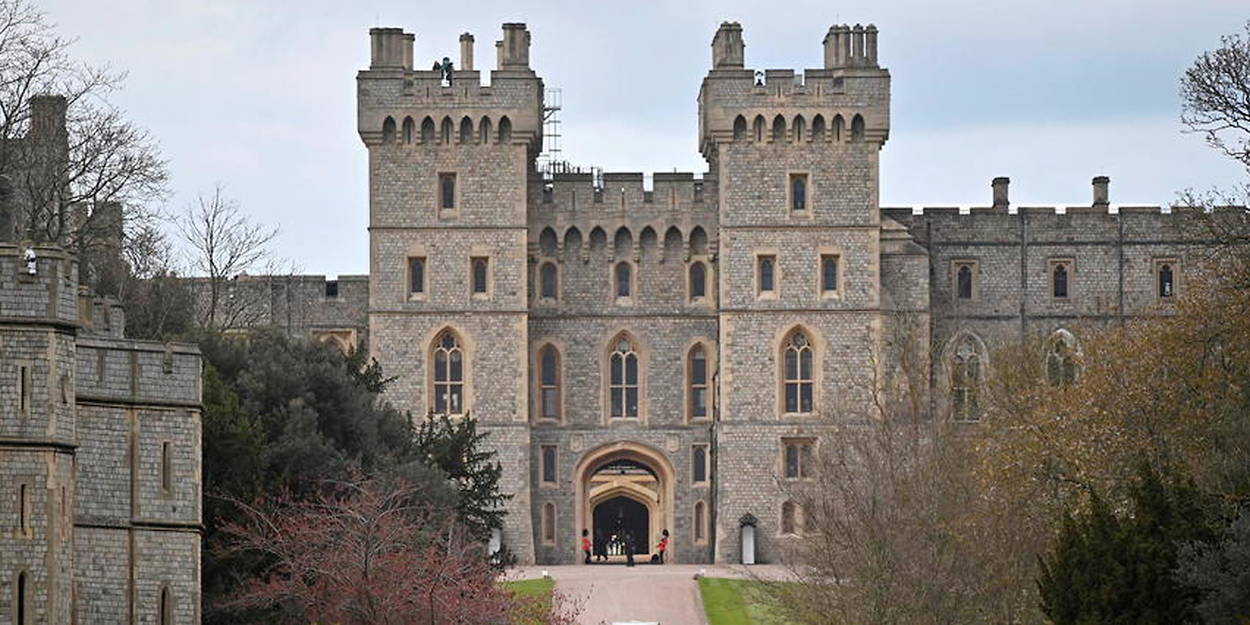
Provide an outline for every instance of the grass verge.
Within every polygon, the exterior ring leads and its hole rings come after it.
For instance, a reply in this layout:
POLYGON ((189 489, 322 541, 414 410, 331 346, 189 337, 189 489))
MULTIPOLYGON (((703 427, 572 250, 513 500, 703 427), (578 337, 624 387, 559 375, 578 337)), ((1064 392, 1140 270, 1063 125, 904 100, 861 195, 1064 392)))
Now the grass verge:
POLYGON ((780 622, 771 616, 763 596, 766 582, 751 580, 702 577, 698 580, 705 612, 709 625, 766 625, 780 622))

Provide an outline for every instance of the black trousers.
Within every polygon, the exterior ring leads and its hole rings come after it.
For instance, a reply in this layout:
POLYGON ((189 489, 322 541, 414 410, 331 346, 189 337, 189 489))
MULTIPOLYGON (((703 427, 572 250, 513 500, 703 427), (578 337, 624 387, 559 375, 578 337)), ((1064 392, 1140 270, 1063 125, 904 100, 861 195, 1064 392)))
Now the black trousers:
POLYGON ((587 550, 584 550, 585 558, 583 562, 587 564, 591 563, 591 551, 587 550))

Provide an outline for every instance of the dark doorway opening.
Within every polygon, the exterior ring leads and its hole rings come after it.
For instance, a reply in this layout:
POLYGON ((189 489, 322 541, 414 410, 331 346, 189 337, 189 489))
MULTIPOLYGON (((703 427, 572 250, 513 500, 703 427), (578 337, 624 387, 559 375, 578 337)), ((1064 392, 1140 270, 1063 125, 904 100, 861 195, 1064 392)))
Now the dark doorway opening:
MULTIPOLYGON (((623 543, 628 535, 632 537, 635 555, 646 555, 650 553, 650 524, 648 507, 633 499, 623 496, 618 496, 598 504, 594 509, 594 525, 596 532, 603 531, 606 540, 610 541, 614 539, 623 543)), ((612 556, 616 550, 610 547, 609 552, 612 556)))

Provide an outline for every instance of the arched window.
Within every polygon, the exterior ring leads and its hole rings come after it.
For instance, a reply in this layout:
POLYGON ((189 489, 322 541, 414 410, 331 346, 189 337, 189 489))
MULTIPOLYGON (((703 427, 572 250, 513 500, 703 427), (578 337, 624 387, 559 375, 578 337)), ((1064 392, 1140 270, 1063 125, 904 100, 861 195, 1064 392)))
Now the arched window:
POLYGON ((692 483, 702 483, 707 481, 707 449, 706 445, 695 445, 692 449, 692 483))
POLYGON ((489 262, 486 257, 475 257, 471 259, 472 279, 472 293, 475 295, 483 295, 488 293, 489 287, 489 271, 488 273, 489 262))
POLYGON ((784 141, 786 133, 786 123, 784 117, 778 115, 773 119, 772 130, 772 140, 776 142, 784 141))
POLYGON ((424 118, 421 127, 421 142, 424 144, 432 144, 435 139, 435 122, 428 116, 424 118))
POLYGON ((1158 297, 1163 298, 1170 298, 1174 296, 1175 290, 1173 265, 1169 263, 1161 263, 1158 269, 1158 297))
POLYGON ((706 267, 703 262, 697 261, 691 264, 689 270, 689 296, 692 301, 706 297, 706 267))
POLYGON ((957 269, 957 275, 956 279, 957 285, 957 295, 958 299, 972 299, 973 295, 973 278, 972 267, 968 264, 960 264, 957 269))
POLYGON ((414 141, 415 129, 415 123, 411 117, 405 117, 402 128, 403 134, 403 142, 406 144, 410 144, 414 141))
POLYGON ((738 140, 745 139, 747 131, 747 123, 745 119, 741 114, 735 118, 733 129, 733 139, 738 140))
POLYGON ((459 140, 461 144, 469 144, 473 143, 473 133, 472 122, 469 117, 465 116, 461 120, 459 128, 459 140))
POLYGON ((757 115, 753 124, 753 128, 754 140, 757 142, 762 142, 764 138, 765 121, 762 115, 757 115))
POLYGON ((845 128, 845 123, 843 117, 839 114, 833 118, 832 127, 832 141, 839 142, 843 141, 843 137, 845 128))
POLYGON ((787 501, 782 504, 781 515, 781 533, 785 535, 799 535, 801 527, 801 512, 798 505, 792 501, 787 501))
POLYGON ((1079 350, 1074 336, 1066 330, 1058 330, 1050 337, 1046 359, 1046 374, 1048 383, 1052 386, 1065 386, 1075 383, 1079 375, 1079 350))
POLYGON ((805 333, 801 331, 794 331, 783 345, 783 390, 785 413, 806 414, 813 412, 813 350, 805 333))
POLYGON ((814 118, 812 124, 812 140, 818 142, 823 142, 826 138, 826 129, 825 120, 822 115, 818 114, 814 118))
POLYGON ((161 445, 161 480, 162 490, 167 494, 172 491, 172 479, 173 475, 172 458, 172 443, 168 441, 164 441, 161 445))
POLYGON ((629 263, 622 261, 615 266, 615 293, 618 298, 627 298, 631 296, 631 267, 629 263))
POLYGON ((1066 263, 1054 263, 1052 271, 1052 295, 1054 298, 1061 299, 1067 298, 1069 294, 1069 280, 1068 267, 1066 263))
POLYGON ((757 271, 758 288, 761 293, 772 293, 775 289, 775 258, 772 256, 759 256, 757 263, 758 266, 757 271))
POLYGON ((539 361, 539 378, 540 414, 541 418, 558 419, 561 415, 560 388, 560 357, 556 348, 549 344, 544 346, 540 352, 539 361))
POLYGON ((807 174, 790 174, 790 188, 791 210, 798 212, 807 210, 806 200, 807 192, 807 174))
POLYGON ((540 267, 540 295, 541 299, 554 300, 558 298, 558 273, 557 268, 554 262, 544 262, 540 267))
POLYGON ((708 414, 708 370, 706 350, 701 344, 697 344, 689 351, 688 366, 688 374, 689 418, 706 418, 708 414))
POLYGON ((835 293, 838 289, 838 256, 831 254, 825 254, 821 256, 821 289, 822 293, 835 293))
POLYGON ((396 124, 393 118, 389 117, 385 118, 383 125, 383 143, 388 144, 394 143, 396 139, 396 124))
POLYGON ((699 543, 706 542, 706 506, 702 500, 695 503, 694 514, 694 519, 693 523, 694 527, 694 542, 699 543))
POLYGON ((792 127, 793 129, 793 141, 797 143, 802 142, 805 137, 805 120, 801 115, 795 117, 792 127))
POLYGON ((975 421, 979 419, 979 391, 981 376, 981 358, 977 352, 976 346, 971 340, 965 339, 952 358, 950 374, 951 417, 960 421, 975 421))
POLYGON ((18 573, 15 589, 15 596, 14 601, 16 609, 16 625, 28 625, 29 621, 28 608, 28 600, 29 598, 27 574, 24 570, 18 573))
POLYGON ((464 377, 465 363, 464 353, 458 336, 452 330, 445 330, 436 339, 432 350, 433 374, 431 394, 433 398, 433 413, 441 415, 459 415, 464 413, 464 377))
POLYGON ((852 120, 851 129, 851 142, 860 142, 864 140, 865 136, 865 122, 861 115, 856 114, 852 120))
POLYGON ((548 502, 544 504, 542 518, 542 529, 544 543, 553 544, 556 538, 556 509, 553 503, 548 502))
POLYGON ((480 143, 484 145, 489 143, 492 130, 490 119, 484 115, 479 122, 479 135, 480 143))
POLYGON ((173 616, 173 603, 171 594, 168 587, 161 587, 158 609, 158 625, 172 625, 174 621, 173 616))
POLYGON ((510 120, 506 115, 500 119, 498 130, 498 143, 507 144, 511 142, 512 126, 510 120))
POLYGON ((609 357, 609 367, 610 371, 609 390, 610 416, 614 418, 635 418, 639 416, 639 359, 634 347, 627 337, 623 336, 617 340, 609 357))
POLYGON ((454 125, 452 121, 449 117, 445 117, 441 123, 440 138, 441 143, 445 145, 451 144, 454 130, 454 125))

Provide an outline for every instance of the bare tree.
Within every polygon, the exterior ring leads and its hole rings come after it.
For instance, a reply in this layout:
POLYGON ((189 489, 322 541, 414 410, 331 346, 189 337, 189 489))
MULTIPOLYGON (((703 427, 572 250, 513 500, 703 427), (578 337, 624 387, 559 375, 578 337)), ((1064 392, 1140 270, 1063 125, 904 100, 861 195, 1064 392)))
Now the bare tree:
POLYGON ((251 298, 245 289, 231 289, 227 283, 265 263, 269 258, 268 246, 277 234, 277 228, 253 223, 241 211, 237 202, 224 196, 220 183, 210 195, 199 195, 176 220, 182 239, 186 245, 189 269, 203 277, 207 294, 200 296, 200 322, 204 327, 235 328, 248 307, 243 300, 251 298))
POLYGON ((1213 51, 1203 53, 1185 73, 1181 80, 1182 120, 1192 131, 1203 133, 1208 143, 1250 168, 1250 21, 1245 26, 1245 36, 1238 34, 1222 37, 1220 47, 1213 51))
POLYGON ((28 0, 0 0, 0 174, 8 178, 17 197, 11 201, 0 237, 14 236, 61 243, 80 255, 104 245, 116 249, 125 243, 123 232, 154 220, 148 203, 166 197, 167 168, 154 139, 108 102, 108 96, 120 86, 125 74, 75 61, 69 53, 73 40, 61 37, 46 17, 28 0), (121 210, 97 210, 103 206, 116 206, 121 210))

